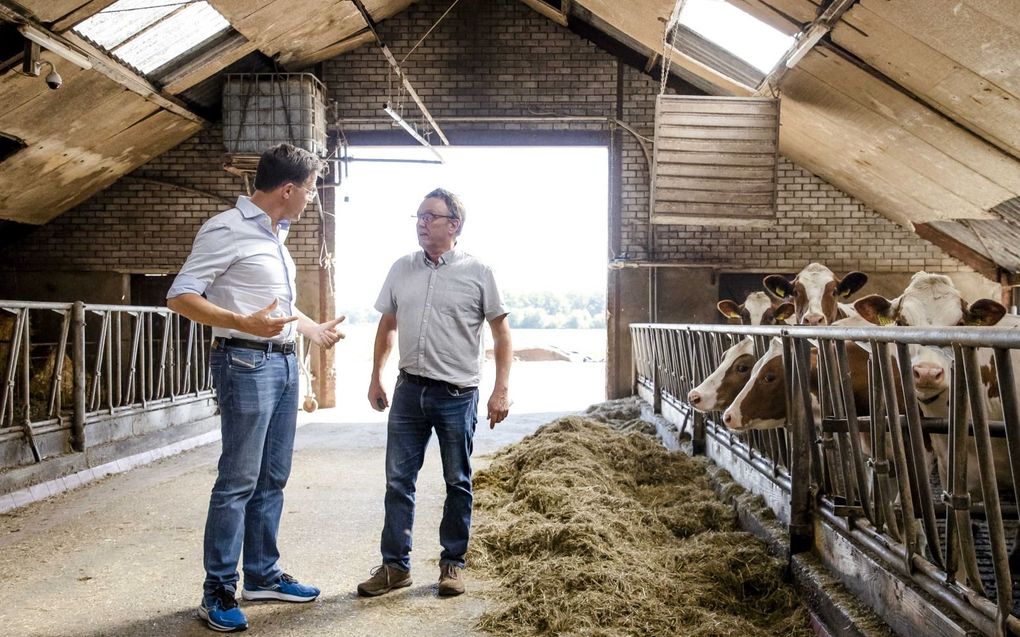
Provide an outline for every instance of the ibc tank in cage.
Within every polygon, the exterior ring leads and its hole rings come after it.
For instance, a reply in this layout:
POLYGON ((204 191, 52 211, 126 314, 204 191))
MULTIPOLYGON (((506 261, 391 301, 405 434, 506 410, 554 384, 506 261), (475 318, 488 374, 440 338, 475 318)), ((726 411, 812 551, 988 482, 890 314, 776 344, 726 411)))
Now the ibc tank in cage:
POLYGON ((258 155, 271 146, 285 142, 322 156, 326 153, 325 86, 311 73, 259 73, 255 74, 227 74, 223 91, 223 138, 227 152, 233 154, 258 155))

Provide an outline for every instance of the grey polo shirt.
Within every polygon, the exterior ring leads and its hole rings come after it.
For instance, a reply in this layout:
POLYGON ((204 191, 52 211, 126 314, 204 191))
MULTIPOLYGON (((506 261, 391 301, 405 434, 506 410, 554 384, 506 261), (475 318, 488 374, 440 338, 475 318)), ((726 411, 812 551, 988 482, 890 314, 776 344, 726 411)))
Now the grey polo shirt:
POLYGON ((396 314, 399 352, 399 367, 408 373, 447 382, 460 387, 478 386, 483 358, 482 343, 483 323, 509 313, 502 301, 492 270, 472 256, 456 249, 442 254, 438 264, 431 263, 422 249, 401 258, 391 267, 374 308, 383 314, 396 314))

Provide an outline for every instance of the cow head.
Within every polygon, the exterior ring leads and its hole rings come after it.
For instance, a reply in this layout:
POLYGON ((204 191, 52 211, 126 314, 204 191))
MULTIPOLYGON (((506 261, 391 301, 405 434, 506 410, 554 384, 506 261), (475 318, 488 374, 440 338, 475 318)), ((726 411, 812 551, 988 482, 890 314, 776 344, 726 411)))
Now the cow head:
POLYGON ((762 281, 766 290, 781 300, 794 299, 796 324, 821 325, 829 325, 839 318, 838 301, 849 297, 865 285, 868 279, 866 274, 859 272, 850 272, 839 280, 830 269, 820 263, 812 263, 807 266, 791 281, 780 275, 769 275, 762 281))
POLYGON ((726 409, 740 390, 746 384, 754 364, 754 340, 748 336, 724 352, 721 363, 700 385, 689 392, 688 401, 694 409, 703 412, 726 409))
POLYGON ((990 299, 980 299, 968 305, 950 278, 944 275, 919 272, 914 274, 908 286, 900 296, 891 300, 878 295, 863 297, 854 303, 855 310, 869 322, 879 325, 898 325, 918 327, 942 327, 962 325, 979 326, 989 326, 997 324, 1006 313, 1006 308, 999 303, 990 299))
POLYGON ((786 389, 782 353, 782 340, 773 338, 769 349, 754 366, 747 382, 724 412, 723 421, 728 428, 736 430, 774 428, 784 426, 786 419, 786 408, 785 397, 786 389))
POLYGON ((733 300, 722 300, 717 305, 719 312, 728 318, 739 320, 744 325, 772 325, 785 322, 794 313, 794 304, 787 302, 776 302, 763 292, 753 292, 746 297, 743 304, 737 305, 733 300))

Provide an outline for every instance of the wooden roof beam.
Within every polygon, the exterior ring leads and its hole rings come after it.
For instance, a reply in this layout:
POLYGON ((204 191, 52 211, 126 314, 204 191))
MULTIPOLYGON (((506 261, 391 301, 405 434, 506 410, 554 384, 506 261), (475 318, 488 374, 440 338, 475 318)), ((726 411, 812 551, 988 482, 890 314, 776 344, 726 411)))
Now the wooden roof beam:
POLYGON ((915 233, 920 237, 939 247, 952 257, 959 260, 987 278, 997 282, 1000 281, 1000 267, 986 255, 965 244, 954 237, 938 229, 931 223, 919 223, 913 225, 915 233))
POLYGON ((118 84, 169 112, 204 126, 208 123, 205 119, 189 110, 183 103, 170 95, 163 93, 148 80, 116 61, 81 37, 71 33, 65 37, 54 33, 29 16, 0 2, 0 19, 19 24, 29 25, 53 40, 70 48, 82 52, 91 64, 93 70, 104 75, 118 84))
POLYGON ((569 3, 565 3, 564 11, 558 10, 542 0, 521 0, 521 2, 535 11, 563 27, 568 26, 569 3))

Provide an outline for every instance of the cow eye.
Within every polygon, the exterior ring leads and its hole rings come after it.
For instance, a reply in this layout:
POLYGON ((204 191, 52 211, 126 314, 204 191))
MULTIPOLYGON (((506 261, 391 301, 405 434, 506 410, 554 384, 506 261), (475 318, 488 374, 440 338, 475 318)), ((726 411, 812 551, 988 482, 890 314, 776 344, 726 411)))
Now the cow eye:
POLYGON ((745 365, 739 365, 735 368, 737 372, 743 374, 748 373, 750 369, 749 366, 745 365))
POLYGON ((765 382, 773 382, 777 379, 776 378, 775 374, 774 374, 768 373, 770 374, 765 374, 764 377, 765 382))

